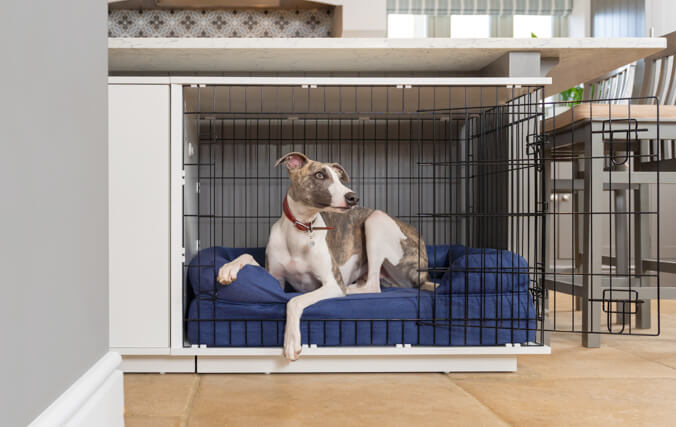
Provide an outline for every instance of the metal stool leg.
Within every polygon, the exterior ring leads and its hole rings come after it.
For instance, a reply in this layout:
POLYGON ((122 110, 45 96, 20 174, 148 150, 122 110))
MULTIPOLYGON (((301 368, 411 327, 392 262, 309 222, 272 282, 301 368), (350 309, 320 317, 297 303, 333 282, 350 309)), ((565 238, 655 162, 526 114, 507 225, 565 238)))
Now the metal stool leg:
MULTIPOLYGON (((639 277, 639 281, 644 281, 640 277, 643 273, 643 258, 649 256, 651 246, 649 224, 649 215, 642 215, 641 212, 649 212, 649 187, 646 185, 639 185, 635 193, 634 202, 634 217, 635 231, 634 246, 635 274, 639 277)), ((647 300, 642 304, 638 304, 636 318, 636 328, 641 329, 651 329, 651 301, 647 300)))
POLYGON ((599 232, 604 225, 603 218, 599 213, 603 211, 602 197, 603 193, 603 171, 604 167, 603 154, 603 140, 600 134, 594 133, 585 144, 584 200, 584 274, 582 301, 582 325, 584 332, 582 336, 582 345, 586 347, 600 347, 601 342, 600 333, 600 323, 602 308, 600 301, 600 284, 602 272, 602 240, 599 232))
MULTIPOLYGON (((627 195, 627 190, 614 190, 615 220, 615 268, 616 278, 613 279, 613 284, 624 287, 628 282, 627 276, 629 273, 629 257, 627 207, 626 199, 627 195)), ((630 311, 631 307, 625 307, 625 303, 618 303, 617 306, 616 322, 620 324, 627 324, 630 320, 630 316, 623 314, 630 311)))
MULTIPOLYGON (((549 199, 552 192, 552 169, 555 165, 555 163, 551 161, 545 161, 544 178, 545 194, 546 200, 549 204, 549 208, 550 210, 553 202, 549 199)), ((543 300, 544 305, 543 309, 545 313, 544 329, 551 329, 552 327, 551 313, 549 308, 550 302, 549 293, 548 289, 544 289, 544 296, 543 300)), ((547 241, 550 242, 556 231, 553 217, 549 216, 546 226, 547 227, 546 232, 548 237, 547 241)), ((547 271, 551 265, 551 261, 555 261, 554 251, 548 249, 548 253, 545 262, 547 271)), ((543 340, 545 345, 551 345, 551 332, 545 330, 543 340)))
MULTIPOLYGON (((573 217, 573 252, 572 256, 574 265, 574 271, 577 273, 583 272, 584 263, 581 256, 584 252, 582 246, 584 241, 583 224, 584 219, 582 215, 576 213, 573 217)), ((572 195, 572 212, 580 212, 582 206, 584 206, 584 193, 574 191, 572 195)), ((572 175, 573 179, 577 179, 579 176, 579 160, 575 159, 572 164, 572 175)), ((574 311, 578 311, 582 310, 582 298, 578 294, 574 299, 574 311)))

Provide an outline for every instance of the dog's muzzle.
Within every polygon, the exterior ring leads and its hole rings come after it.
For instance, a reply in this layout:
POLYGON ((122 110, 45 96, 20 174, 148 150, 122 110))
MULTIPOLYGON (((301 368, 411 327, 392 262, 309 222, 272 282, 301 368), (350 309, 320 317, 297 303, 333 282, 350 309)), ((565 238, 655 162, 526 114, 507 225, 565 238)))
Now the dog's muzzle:
POLYGON ((352 207, 358 204, 359 200, 359 196, 354 192, 349 192, 345 194, 345 198, 346 202, 349 207, 352 207))

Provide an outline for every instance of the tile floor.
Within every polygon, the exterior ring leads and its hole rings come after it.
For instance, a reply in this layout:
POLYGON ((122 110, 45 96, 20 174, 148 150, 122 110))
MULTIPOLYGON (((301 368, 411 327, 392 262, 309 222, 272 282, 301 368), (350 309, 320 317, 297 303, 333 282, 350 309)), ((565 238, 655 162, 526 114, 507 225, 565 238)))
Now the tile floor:
POLYGON ((512 374, 302 374, 255 375, 129 374, 125 376, 126 425, 130 427, 143 426, 336 426, 529 425, 625 425, 676 426, 676 301, 662 301, 661 337, 635 337, 605 336, 601 349, 585 349, 579 345, 579 335, 557 334, 552 337, 552 356, 521 356, 517 372, 512 374))

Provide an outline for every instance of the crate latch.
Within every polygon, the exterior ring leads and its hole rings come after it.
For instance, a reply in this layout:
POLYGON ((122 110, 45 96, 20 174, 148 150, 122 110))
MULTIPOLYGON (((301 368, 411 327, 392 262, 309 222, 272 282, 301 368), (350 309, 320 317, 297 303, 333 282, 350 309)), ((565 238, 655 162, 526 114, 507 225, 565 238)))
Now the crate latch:
POLYGON ((592 131, 592 133, 600 133, 603 140, 607 140, 610 146, 610 159, 613 165, 618 166, 627 163, 631 151, 632 133, 634 141, 638 141, 639 137, 638 133, 647 131, 647 128, 638 128, 638 120, 631 118, 624 118, 620 119, 607 119, 602 122, 602 127, 600 131, 592 131), (625 145, 624 150, 624 156, 619 158, 615 156, 615 148, 614 144, 621 143, 623 141, 616 141, 615 134, 624 134, 624 141, 625 145), (615 129, 612 128, 615 124, 615 129))
POLYGON ((607 316, 607 327, 609 332, 620 334, 624 332, 625 325, 628 323, 627 318, 637 313, 639 304, 643 304, 645 301, 639 299, 639 295, 637 290, 625 289, 619 290, 607 289, 603 289, 601 299, 589 299, 590 302, 601 302, 603 311, 607 316), (612 315, 623 315, 623 320, 619 331, 612 331, 612 315), (612 308, 615 303, 617 308, 612 308))

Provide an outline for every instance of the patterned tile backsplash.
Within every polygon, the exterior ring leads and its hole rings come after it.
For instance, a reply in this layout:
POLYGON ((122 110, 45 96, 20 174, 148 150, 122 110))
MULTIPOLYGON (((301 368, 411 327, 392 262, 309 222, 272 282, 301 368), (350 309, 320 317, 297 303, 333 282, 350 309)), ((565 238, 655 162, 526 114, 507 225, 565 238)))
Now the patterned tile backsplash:
POLYGON ((267 10, 253 9, 189 10, 128 10, 118 9, 109 11, 108 22, 108 37, 204 37, 208 38, 225 37, 272 37, 276 38, 291 37, 331 37, 333 29, 333 9, 302 9, 296 10, 274 9, 267 10))

